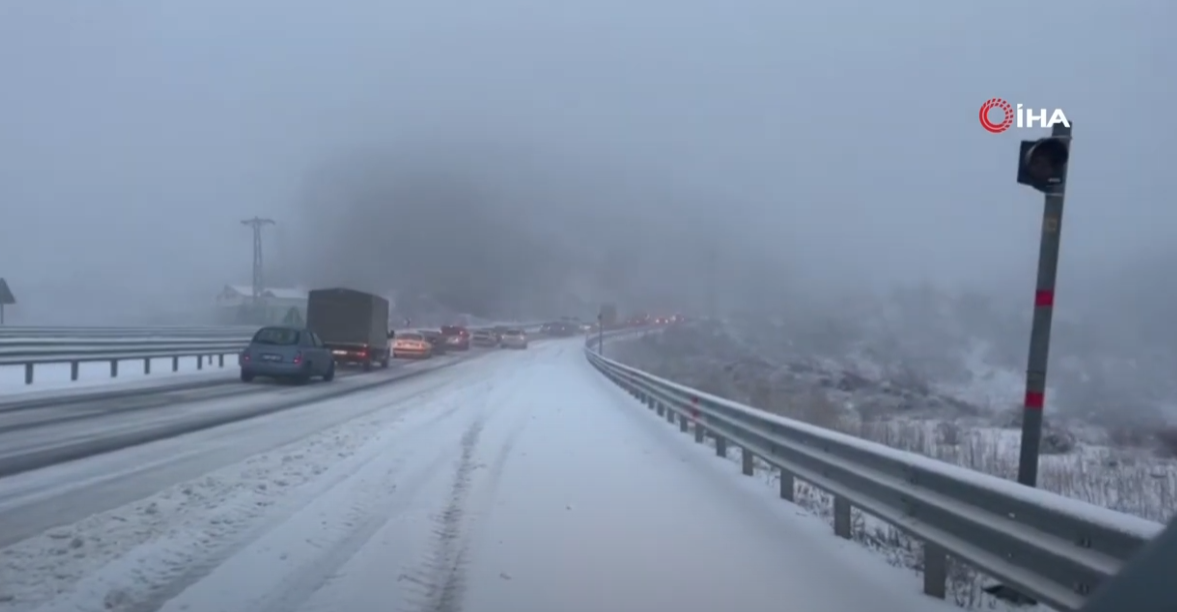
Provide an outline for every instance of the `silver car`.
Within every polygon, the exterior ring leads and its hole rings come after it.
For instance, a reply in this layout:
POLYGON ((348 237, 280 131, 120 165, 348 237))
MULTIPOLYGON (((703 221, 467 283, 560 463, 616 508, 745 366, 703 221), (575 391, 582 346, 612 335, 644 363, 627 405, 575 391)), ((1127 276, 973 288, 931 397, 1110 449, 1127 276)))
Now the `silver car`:
POLYGON ((503 348, 524 349, 528 349, 528 339, 524 331, 519 329, 507 329, 501 335, 500 344, 503 348))

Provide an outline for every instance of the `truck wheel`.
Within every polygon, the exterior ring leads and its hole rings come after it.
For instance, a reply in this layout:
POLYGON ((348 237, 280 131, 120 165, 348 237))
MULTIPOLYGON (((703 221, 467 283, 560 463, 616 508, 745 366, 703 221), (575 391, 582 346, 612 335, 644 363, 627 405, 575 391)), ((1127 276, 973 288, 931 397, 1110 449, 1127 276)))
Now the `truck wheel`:
POLYGON ((253 381, 255 376, 253 373, 245 370, 242 370, 240 374, 240 378, 242 382, 248 383, 253 381))
POLYGON ((325 382, 331 382, 335 377, 335 364, 333 361, 329 366, 328 370, 322 377, 325 382))
POLYGON ((389 366, 390 361, 389 357, 386 356, 386 357, 382 359, 381 364, 380 364, 382 369, 387 369, 389 366))
POLYGON ((364 362, 363 366, 363 370, 366 372, 370 372, 373 368, 373 363, 371 359, 369 358, 364 362))

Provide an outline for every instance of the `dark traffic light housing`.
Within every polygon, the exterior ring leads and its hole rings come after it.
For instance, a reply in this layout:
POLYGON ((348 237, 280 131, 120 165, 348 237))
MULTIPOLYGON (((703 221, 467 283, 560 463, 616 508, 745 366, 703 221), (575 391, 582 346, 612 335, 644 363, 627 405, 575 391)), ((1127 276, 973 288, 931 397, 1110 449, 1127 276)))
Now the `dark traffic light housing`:
POLYGON ((1070 138, 1051 137, 1021 142, 1020 156, 1017 177, 1017 183, 1030 186, 1039 191, 1046 193, 1052 193, 1059 189, 1065 181, 1067 165, 1069 158, 1070 138))

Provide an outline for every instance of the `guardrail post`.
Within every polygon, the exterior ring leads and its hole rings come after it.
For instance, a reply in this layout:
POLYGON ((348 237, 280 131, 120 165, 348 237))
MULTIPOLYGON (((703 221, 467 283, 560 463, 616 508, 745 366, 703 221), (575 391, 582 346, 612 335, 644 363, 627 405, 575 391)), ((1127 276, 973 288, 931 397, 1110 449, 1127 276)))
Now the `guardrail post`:
POLYGON ((660 402, 656 402, 656 414, 661 417, 665 415, 666 409, 665 405, 660 402))
POLYGON ((668 422, 673 425, 675 421, 675 412, 667 405, 665 415, 668 422))
POLYGON ((223 368, 224 368, 224 355, 223 353, 218 355, 218 367, 223 368))
POLYGON ((793 475, 785 470, 781 469, 779 470, 780 490, 780 498, 790 502, 795 502, 795 480, 793 475))
POLYGON ((689 421, 685 415, 680 415, 679 419, 679 423, 680 431, 686 434, 689 430, 689 421))
POLYGON ((754 475, 754 454, 747 449, 741 449, 742 467, 742 474, 748 476, 754 475))
POLYGON ((117 377, 118 373, 118 360, 113 358, 110 362, 110 375, 113 379, 113 377, 117 377))
POLYGON ((173 356, 172 361, 172 369, 173 373, 178 371, 179 361, 179 357, 177 356, 173 356))
POLYGON ((716 455, 720 457, 727 457, 727 443, 726 439, 718 435, 713 432, 715 440, 716 455))
POLYGON ((79 362, 75 360, 70 363, 71 371, 71 381, 78 381, 80 367, 79 362))
POLYGON ((32 384, 34 379, 34 363, 26 363, 24 368, 25 372, 24 371, 25 384, 32 384))
POLYGON ((851 539, 851 506, 848 500, 839 496, 835 496, 834 501, 834 531, 837 536, 847 539, 851 539))
POLYGON ((657 402, 653 396, 648 396, 646 403, 647 407, 652 410, 656 408, 657 402))
POLYGON ((696 443, 704 443, 705 439, 705 430, 697 420, 693 423, 694 429, 694 435, 696 443))
POLYGON ((147 375, 151 373, 151 358, 149 357, 144 359, 143 365, 144 367, 144 374, 147 375))
POLYGON ((923 544, 923 558, 924 594, 942 599, 946 599, 947 571, 947 553, 943 548, 925 540, 923 544))

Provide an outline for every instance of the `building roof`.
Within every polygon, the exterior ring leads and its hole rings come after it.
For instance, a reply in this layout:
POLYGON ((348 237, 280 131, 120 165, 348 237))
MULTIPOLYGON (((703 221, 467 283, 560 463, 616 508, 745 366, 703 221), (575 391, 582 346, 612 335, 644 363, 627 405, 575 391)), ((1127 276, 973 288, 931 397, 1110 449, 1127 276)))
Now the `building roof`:
MULTIPOLYGON (((302 300, 307 298, 308 294, 306 290, 294 288, 266 288, 263 292, 263 297, 269 297, 280 299, 302 300)), ((221 294, 236 294, 245 297, 251 297, 253 293, 252 285, 227 285, 221 294)))

